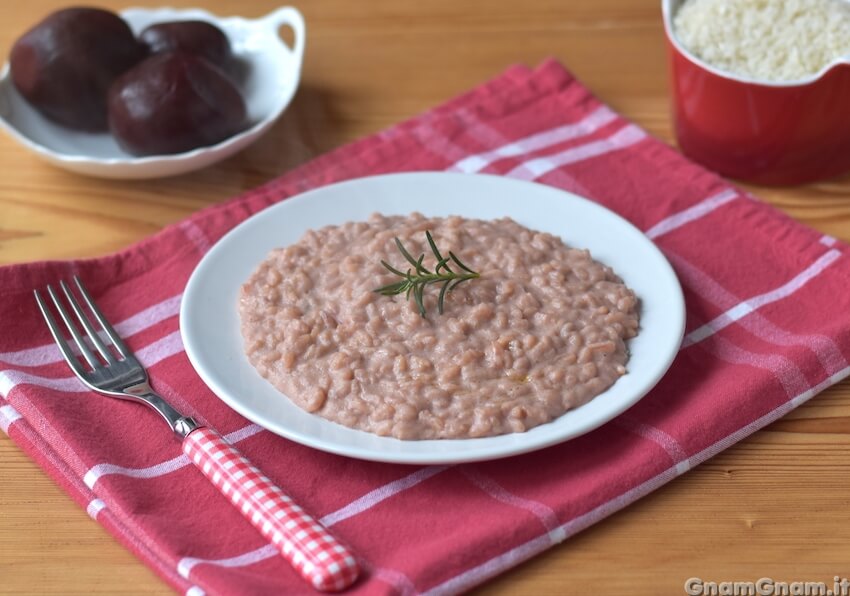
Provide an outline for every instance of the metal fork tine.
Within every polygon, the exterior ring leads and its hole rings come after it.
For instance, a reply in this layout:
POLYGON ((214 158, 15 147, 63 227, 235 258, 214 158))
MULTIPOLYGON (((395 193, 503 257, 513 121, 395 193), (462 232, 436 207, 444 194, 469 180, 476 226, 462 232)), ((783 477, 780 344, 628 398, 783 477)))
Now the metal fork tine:
POLYGON ((64 323, 78 347, 81 353, 93 370, 102 367, 102 365, 95 355, 91 352, 86 344, 84 339, 76 328, 69 314, 62 304, 61 300, 52 287, 48 284, 47 291, 51 298, 55 307, 64 323))
POLYGON ((132 353, 96 305, 88 292, 77 275, 73 279, 87 306, 97 320, 99 324, 114 345, 121 356, 126 359, 132 355, 132 353))
POLYGON ((80 363, 61 333, 59 326, 50 312, 45 302, 38 291, 35 289, 34 293, 39 309, 46 322, 50 332, 55 342, 58 346, 64 358, 75 374, 79 377, 83 377, 85 373, 80 363))
POLYGON ((117 360, 109 349, 103 342, 95 329, 83 311, 78 301, 69 288, 65 281, 61 281, 60 285, 77 318, 89 337, 93 344, 108 363, 115 363, 117 360))

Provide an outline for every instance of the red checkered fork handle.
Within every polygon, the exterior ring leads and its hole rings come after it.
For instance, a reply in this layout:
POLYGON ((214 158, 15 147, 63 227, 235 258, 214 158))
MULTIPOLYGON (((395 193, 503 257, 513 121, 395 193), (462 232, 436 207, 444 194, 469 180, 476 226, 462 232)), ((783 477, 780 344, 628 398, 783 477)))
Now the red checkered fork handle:
POLYGON ((276 545, 282 554, 315 589, 323 591, 338 591, 350 586, 358 577, 359 567, 353 555, 318 522, 306 513, 254 466, 219 434, 208 427, 200 427, 188 434, 182 443, 183 451, 190 459, 263 535, 276 545))

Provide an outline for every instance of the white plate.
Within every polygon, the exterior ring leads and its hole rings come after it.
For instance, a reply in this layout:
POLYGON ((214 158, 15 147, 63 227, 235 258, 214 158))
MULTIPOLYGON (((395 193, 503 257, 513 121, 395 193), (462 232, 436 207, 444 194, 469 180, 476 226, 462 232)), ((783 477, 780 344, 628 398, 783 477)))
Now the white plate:
POLYGON ((27 150, 55 165, 79 173, 106 178, 127 179, 155 178, 180 174, 206 167, 242 150, 269 130, 290 102, 298 86, 305 42, 305 27, 302 15, 293 7, 282 7, 261 18, 252 20, 239 17, 220 18, 200 9, 179 10, 168 8, 155 9, 131 8, 120 13, 136 34, 149 25, 158 22, 195 19, 210 22, 219 27, 228 37, 234 54, 245 66, 245 75, 240 87, 246 102, 249 125, 247 129, 215 145, 173 155, 135 157, 123 151, 109 133, 94 134, 74 131, 47 120, 23 99, 12 84, 8 62, 0 73, 0 126, 27 150), (280 39, 278 29, 288 25, 294 32, 294 45, 291 49, 280 39))
POLYGON ((685 314, 682 292, 674 272, 662 253, 633 225, 596 203, 548 186, 491 176, 441 173, 406 173, 358 179, 317 189, 274 205, 243 222, 220 240, 201 261, 188 282, 181 305, 180 326, 187 355, 201 378, 225 403, 250 420, 288 439, 322 450, 368 460, 416 464, 455 463, 498 458, 536 450, 587 433, 631 407, 657 383, 671 364, 683 337, 685 314), (416 210, 428 216, 458 215, 486 219, 509 216, 527 227, 556 234, 572 246, 589 248, 596 259, 613 267, 641 299, 641 331, 630 343, 629 373, 592 401, 526 433, 462 440, 404 441, 350 429, 303 411, 282 395, 255 371, 243 352, 237 308, 238 290, 271 249, 296 242, 307 229, 367 218, 371 213, 408 214, 416 210))

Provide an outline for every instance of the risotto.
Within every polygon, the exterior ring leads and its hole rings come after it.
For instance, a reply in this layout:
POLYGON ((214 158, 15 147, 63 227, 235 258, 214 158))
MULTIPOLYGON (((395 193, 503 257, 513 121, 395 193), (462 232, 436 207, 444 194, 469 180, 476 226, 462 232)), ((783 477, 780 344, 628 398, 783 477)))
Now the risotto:
POLYGON ((603 392, 626 372, 627 340, 638 334, 638 298, 609 267, 593 260, 587 250, 569 248, 556 236, 531 230, 507 218, 489 221, 453 217, 385 216, 374 214, 368 220, 308 231, 296 244, 274 250, 242 286, 239 307, 246 354, 257 371, 301 408, 345 426, 399 439, 457 439, 521 432, 552 420, 603 392), (446 295, 443 315, 437 309, 439 288, 431 285, 423 294, 427 315, 423 316, 412 297, 379 295, 374 289, 400 280, 381 265, 381 259, 404 271, 408 268, 394 243, 396 236, 413 255, 426 254, 424 266, 434 269, 434 261, 424 232, 430 231, 442 254, 452 251, 481 276, 461 284, 446 295))

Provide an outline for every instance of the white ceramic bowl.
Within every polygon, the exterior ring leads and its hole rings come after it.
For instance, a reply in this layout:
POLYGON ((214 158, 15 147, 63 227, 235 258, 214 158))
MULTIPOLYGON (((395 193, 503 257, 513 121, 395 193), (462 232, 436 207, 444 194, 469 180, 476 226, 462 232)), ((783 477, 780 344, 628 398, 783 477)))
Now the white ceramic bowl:
POLYGON ((133 8, 122 11, 121 15, 136 34, 152 23, 177 20, 205 20, 218 26, 228 37, 234 54, 244 65, 245 74, 240 87, 246 102, 249 125, 245 130, 215 145, 173 155, 135 157, 122 150, 110 133, 91 134, 71 130, 49 121, 23 100, 12 83, 7 62, 0 74, 0 126, 25 148, 54 165, 79 173, 106 178, 127 179, 157 178, 185 173, 205 167, 232 155, 246 147, 268 131, 290 102, 298 86, 305 44, 305 24, 300 12, 292 7, 282 7, 259 19, 235 17, 220 18, 200 9, 179 10, 168 8, 153 9, 133 8), (282 26, 289 26, 294 32, 293 48, 288 47, 281 39, 278 32, 282 26))

